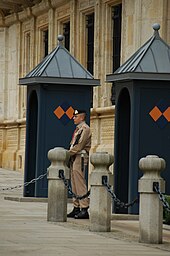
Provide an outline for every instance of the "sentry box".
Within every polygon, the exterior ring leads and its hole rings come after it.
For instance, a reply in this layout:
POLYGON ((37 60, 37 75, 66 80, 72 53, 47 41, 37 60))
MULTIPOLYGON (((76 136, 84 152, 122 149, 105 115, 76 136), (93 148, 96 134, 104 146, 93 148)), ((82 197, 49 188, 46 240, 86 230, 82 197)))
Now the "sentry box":
MULTIPOLYGON (((132 202, 138 195, 138 180, 142 174, 139 169, 138 165, 139 159, 148 155, 157 155, 165 159, 166 163, 166 170, 162 173, 166 183, 166 194, 170 194, 170 47, 160 37, 158 31, 160 27, 158 23, 153 25, 154 35, 113 74, 107 76, 107 82, 114 82, 116 94, 115 134, 114 149, 115 153, 114 172, 114 185, 115 193, 120 200, 126 202, 132 202)), ((120 213, 138 213, 138 205, 136 204, 128 209, 118 209, 115 207, 114 211, 120 213)))
MULTIPOLYGON (((90 73, 62 46, 63 36, 58 37, 59 42, 58 46, 47 56, 30 72, 23 78, 19 79, 19 85, 27 85, 27 106, 26 129, 26 140, 24 181, 27 182, 44 174, 47 172, 47 168, 50 164, 47 155, 49 150, 55 147, 63 147, 68 149, 72 134, 75 128, 72 120, 74 108, 85 109, 87 113, 87 124, 90 120, 90 107, 92 96, 92 92, 93 86, 99 85, 99 80, 94 79, 90 73)), ((47 183, 47 177, 29 185, 24 188, 24 196, 33 197, 47 197, 48 192, 47 183)))

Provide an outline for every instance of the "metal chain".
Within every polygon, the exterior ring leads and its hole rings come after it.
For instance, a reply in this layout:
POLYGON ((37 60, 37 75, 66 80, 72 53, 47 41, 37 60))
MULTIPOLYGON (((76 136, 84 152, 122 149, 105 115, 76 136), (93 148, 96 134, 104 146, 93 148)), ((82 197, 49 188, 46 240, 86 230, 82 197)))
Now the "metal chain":
POLYGON ((131 203, 125 203, 120 201, 120 198, 119 200, 113 191, 112 192, 111 185, 108 184, 107 180, 107 176, 102 176, 102 183, 106 188, 107 190, 111 195, 113 199, 117 206, 117 208, 127 208, 132 206, 139 201, 138 198, 134 199, 131 203))
POLYGON ((159 196, 159 198, 162 203, 164 208, 169 212, 170 212, 170 207, 165 197, 160 190, 159 186, 159 182, 154 182, 153 185, 153 189, 159 196))
POLYGON ((68 190, 69 194, 71 195, 76 199, 81 200, 87 198, 90 194, 90 189, 85 195, 79 196, 81 195, 76 195, 72 190, 70 185, 69 185, 68 181, 65 177, 64 175, 64 171, 63 170, 59 170, 59 179, 60 177, 63 181, 65 186, 68 190))
POLYGON ((32 184, 36 182, 37 182, 37 181, 42 179, 47 175, 48 171, 46 173, 39 176, 40 177, 35 178, 28 182, 26 182, 23 184, 17 185, 13 187, 4 188, 0 189, 0 191, 4 191, 11 190, 19 188, 29 186, 27 185, 32 184))

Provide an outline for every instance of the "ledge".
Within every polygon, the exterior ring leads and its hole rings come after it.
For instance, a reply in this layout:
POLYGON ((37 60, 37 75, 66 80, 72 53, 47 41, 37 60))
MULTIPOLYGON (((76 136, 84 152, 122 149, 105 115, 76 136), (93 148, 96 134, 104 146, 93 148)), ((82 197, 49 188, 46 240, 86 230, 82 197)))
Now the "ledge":
POLYGON ((48 202, 48 198, 42 198, 28 197, 18 197, 6 196, 5 195, 4 200, 7 200, 19 202, 41 202, 46 203, 48 202))
MULTIPOLYGON (((4 200, 14 201, 19 202, 37 202, 41 203, 40 202, 44 203, 48 203, 48 198, 32 197, 25 197, 9 196, 4 196, 4 200)), ((72 201, 72 199, 70 198, 68 198, 68 203, 71 203, 72 201)))
POLYGON ((108 114, 113 114, 114 116, 115 112, 115 106, 110 106, 108 107, 104 107, 92 108, 91 111, 91 116, 97 115, 108 114))

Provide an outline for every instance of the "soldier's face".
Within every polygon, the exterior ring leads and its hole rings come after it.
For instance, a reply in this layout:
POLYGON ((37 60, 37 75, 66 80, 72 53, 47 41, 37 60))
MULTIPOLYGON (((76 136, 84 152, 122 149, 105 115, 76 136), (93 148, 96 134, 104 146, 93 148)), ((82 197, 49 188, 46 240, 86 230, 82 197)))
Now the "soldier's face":
POLYGON ((84 122, 84 115, 82 114, 78 114, 74 116, 73 115, 73 120, 75 125, 77 125, 81 123, 83 120, 84 122))

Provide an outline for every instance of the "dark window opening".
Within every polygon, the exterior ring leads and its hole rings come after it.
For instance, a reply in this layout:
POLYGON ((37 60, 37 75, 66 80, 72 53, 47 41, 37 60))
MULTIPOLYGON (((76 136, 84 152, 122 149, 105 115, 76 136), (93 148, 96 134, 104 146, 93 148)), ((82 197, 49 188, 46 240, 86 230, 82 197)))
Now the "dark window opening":
MULTIPOLYGON (((122 6, 120 3, 119 5, 113 6, 112 9, 112 13, 113 31, 113 66, 113 73, 114 73, 116 69, 120 66, 120 59, 121 41, 121 24, 122 10, 122 6)), ((111 101, 114 106, 115 103, 115 86, 113 82, 112 86, 111 101)))
POLYGON ((31 42, 30 33, 27 33, 25 39, 25 70, 27 74, 30 70, 30 54, 31 50, 30 48, 31 42))
POLYGON ((43 31, 43 38, 44 52, 44 56, 45 58, 48 54, 48 30, 44 30, 46 31, 43 31))
POLYGON ((94 13, 93 13, 89 15, 87 15, 86 25, 87 31, 87 70, 93 75, 94 56, 94 13))
POLYGON ((65 47, 69 52, 70 48, 70 22, 66 22, 68 23, 64 23, 63 26, 63 33, 65 40, 64 41, 64 45, 65 47))
MULTIPOLYGON (((94 70, 94 13, 91 14, 86 16, 86 20, 87 36, 87 69, 93 76, 94 70)), ((93 107, 93 88, 92 86, 91 101, 91 107, 93 107)))

